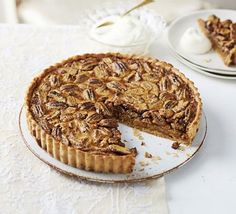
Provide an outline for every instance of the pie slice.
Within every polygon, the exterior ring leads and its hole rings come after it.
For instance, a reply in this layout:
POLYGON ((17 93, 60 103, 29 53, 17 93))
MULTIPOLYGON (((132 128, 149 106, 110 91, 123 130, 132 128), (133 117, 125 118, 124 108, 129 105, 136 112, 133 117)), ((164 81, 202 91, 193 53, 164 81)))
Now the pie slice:
POLYGON ((121 140, 121 134, 117 128, 119 122, 123 123, 135 128, 185 144, 190 145, 199 127, 202 106, 199 94, 192 82, 170 64, 150 58, 108 53, 106 54, 87 54, 70 58, 47 69, 40 75, 34 79, 28 90, 26 98, 27 119, 28 127, 40 146, 54 157, 64 163, 79 168, 99 172, 128 173, 132 172, 135 162, 136 148, 128 149, 121 140))
POLYGON ((201 19, 198 20, 198 23, 203 33, 208 37, 212 44, 213 48, 222 58, 225 64, 225 65, 229 66, 232 65, 236 65, 236 23, 234 23, 230 20, 226 20, 222 21, 216 16, 215 15, 211 15, 206 21, 201 19))

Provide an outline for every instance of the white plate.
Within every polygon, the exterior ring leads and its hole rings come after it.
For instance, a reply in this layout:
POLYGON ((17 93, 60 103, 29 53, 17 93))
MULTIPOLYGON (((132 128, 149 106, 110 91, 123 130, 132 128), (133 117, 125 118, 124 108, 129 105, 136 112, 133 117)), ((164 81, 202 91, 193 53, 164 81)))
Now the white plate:
POLYGON ((193 63, 187 59, 180 55, 176 52, 175 51, 175 55, 177 55, 183 59, 183 60, 192 65, 192 66, 205 71, 212 73, 218 74, 219 75, 230 76, 234 77, 232 76, 236 76, 236 72, 232 72, 222 71, 211 69, 203 67, 193 63))
POLYGON ((96 173, 78 169, 67 165, 55 159, 45 151, 39 147, 34 138, 30 133, 27 127, 25 108, 22 108, 19 117, 19 127, 25 143, 32 153, 44 162, 63 173, 80 178, 81 179, 92 181, 108 183, 123 182, 136 182, 160 177, 165 174, 169 173, 185 164, 187 162, 198 152, 205 139, 207 131, 207 123, 205 115, 203 114, 198 132, 193 142, 192 146, 181 146, 181 149, 175 150, 171 148, 172 141, 149 134, 141 131, 138 136, 133 134, 134 129, 119 123, 119 130, 121 131, 123 140, 127 140, 126 147, 136 147, 138 151, 138 154, 136 158, 136 162, 133 173, 127 174, 118 174, 96 173), (155 158, 145 158, 144 155, 146 151, 152 154, 155 158), (140 144, 145 141, 145 146, 140 144))
POLYGON ((215 78, 231 80, 236 80, 236 74, 235 76, 231 75, 225 75, 212 72, 206 71, 208 70, 201 69, 195 66, 191 63, 176 53, 173 53, 173 56, 182 63, 188 67, 198 72, 207 76, 213 77, 215 78))
POLYGON ((187 28, 191 27, 195 27, 198 28, 198 24, 197 21, 199 18, 206 19, 211 15, 214 14, 224 20, 225 19, 230 19, 235 22, 236 20, 236 11, 234 10, 206 10, 202 11, 198 11, 182 17, 173 22, 169 27, 168 34, 168 41, 171 48, 180 55, 186 59, 199 66, 206 70, 209 69, 214 70, 215 73, 234 74, 236 74, 236 66, 231 66, 229 67, 225 65, 224 64, 221 58, 216 52, 212 50, 209 52, 205 54, 200 54, 200 55, 188 53, 184 52, 181 48, 179 44, 180 39, 183 34, 187 28))

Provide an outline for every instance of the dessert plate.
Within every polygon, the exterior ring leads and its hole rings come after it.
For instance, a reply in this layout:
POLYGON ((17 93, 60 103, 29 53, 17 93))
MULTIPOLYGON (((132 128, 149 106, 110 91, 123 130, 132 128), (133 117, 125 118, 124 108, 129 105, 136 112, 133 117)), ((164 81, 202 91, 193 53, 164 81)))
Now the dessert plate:
POLYGON ((213 72, 203 69, 202 69, 198 67, 193 64, 176 53, 173 53, 173 56, 182 63, 188 67, 202 74, 212 77, 222 79, 232 80, 236 80, 236 73, 235 75, 221 74, 213 72))
POLYGON ((206 68, 203 67, 193 63, 187 59, 183 57, 182 56, 175 52, 174 56, 175 55, 178 55, 176 56, 181 58, 189 64, 191 64, 191 66, 195 67, 202 70, 212 73, 214 73, 220 75, 229 76, 233 77, 236 76, 236 72, 232 72, 222 71, 212 69, 206 68))
POLYGON ((198 11, 182 17, 173 22, 169 27, 168 34, 168 39, 169 45, 173 51, 177 53, 194 64, 201 67, 201 68, 206 70, 213 71, 213 69, 215 73, 226 74, 236 74, 236 66, 231 66, 229 67, 224 64, 221 58, 216 52, 212 50, 205 54, 195 54, 187 53, 180 48, 179 42, 183 33, 187 28, 191 27, 195 27, 199 29, 197 21, 199 18, 206 19, 211 15, 214 14, 220 18, 224 20, 226 19, 230 19, 235 22, 236 20, 236 10, 205 10, 203 11, 198 11))
POLYGON ((19 116, 19 128, 24 142, 31 152, 41 160, 57 170, 68 175, 76 177, 84 180, 107 183, 135 182, 158 178, 179 168, 192 159, 199 150, 205 139, 207 131, 207 123, 205 115, 203 114, 198 132, 193 142, 192 146, 181 146, 176 150, 172 148, 173 141, 158 137, 129 127, 119 123, 119 129, 122 134, 123 140, 129 148, 136 147, 138 152, 136 159, 136 163, 133 172, 129 174, 116 174, 96 173, 78 169, 65 164, 55 159, 42 149, 38 145, 34 137, 30 133, 27 126, 25 109, 22 106, 19 116), (147 152, 153 156, 150 158, 145 157, 145 152, 147 152))

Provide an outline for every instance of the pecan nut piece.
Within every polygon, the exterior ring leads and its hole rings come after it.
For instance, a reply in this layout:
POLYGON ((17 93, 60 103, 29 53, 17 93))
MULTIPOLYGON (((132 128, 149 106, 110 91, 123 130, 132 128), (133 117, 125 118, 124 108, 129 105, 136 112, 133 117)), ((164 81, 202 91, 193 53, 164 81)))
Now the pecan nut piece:
POLYGON ((51 134, 58 140, 60 139, 62 134, 62 130, 60 126, 58 125, 54 127, 53 126, 51 134))
POLYGON ((110 116, 113 114, 111 112, 104 103, 100 102, 98 102, 95 104, 96 110, 96 112, 99 114, 103 114, 105 116, 110 116))
POLYGON ((171 148, 175 149, 175 150, 179 148, 180 144, 178 142, 174 142, 171 147, 171 148))
POLYGON ((99 121, 103 118, 101 114, 95 113, 94 113, 90 115, 86 118, 86 122, 91 123, 95 123, 99 121))
POLYGON ((85 99, 94 101, 95 99, 95 94, 93 90, 91 89, 86 89, 83 91, 83 95, 85 99))
POLYGON ((79 101, 80 100, 73 96, 68 96, 66 99, 67 104, 70 106, 77 106, 79 101))
POLYGON ((49 75, 49 80, 51 87, 59 86, 60 84, 60 80, 58 76, 56 75, 51 75, 50 77, 49 75))
POLYGON ((81 133, 87 132, 90 128, 89 127, 87 123, 82 121, 78 123, 79 129, 81 133))
POLYGON ((96 78, 90 78, 88 81, 89 86, 90 85, 94 85, 101 86, 103 84, 102 81, 96 78))
POLYGON ((130 150, 129 149, 115 144, 112 144, 108 146, 109 150, 116 153, 123 154, 131 154, 130 150))
POLYGON ((42 108, 39 104, 34 104, 36 105, 33 105, 31 109, 32 109, 32 111, 36 116, 41 117, 44 115, 42 108))
POLYGON ((160 115, 166 117, 164 118, 169 118, 173 116, 174 115, 174 111, 170 109, 160 109, 159 111, 160 115))
POLYGON ((118 82, 112 81, 110 82, 109 82, 106 84, 107 88, 111 90, 116 92, 120 92, 125 89, 125 86, 118 82))
POLYGON ((124 62, 120 61, 115 61, 117 62, 113 62, 112 65, 112 70, 119 75, 123 73, 128 70, 127 66, 124 62))
POLYGON ((46 131, 50 133, 51 133, 51 129, 49 125, 46 121, 47 120, 40 120, 39 123, 40 126, 46 131))
POLYGON ((86 71, 93 70, 98 64, 98 62, 96 58, 87 58, 87 59, 80 63, 80 68, 82 71, 86 71))
POLYGON ((111 128, 117 128, 118 126, 117 120, 113 119, 103 119, 99 122, 99 126, 101 126, 111 128))
POLYGON ((63 102, 49 102, 48 104, 47 102, 47 107, 50 109, 56 108, 57 109, 65 108, 69 106, 65 103, 63 102))
POLYGON ((76 117, 80 120, 82 120, 86 118, 87 117, 87 113, 85 112, 77 112, 76 117))
POLYGON ((48 97, 50 97, 54 99, 56 101, 60 102, 64 102, 67 100, 59 93, 61 92, 57 90, 53 90, 48 93, 48 97))
POLYGON ((74 84, 64 84, 66 85, 62 85, 60 88, 61 91, 74 91, 79 90, 79 89, 78 85, 74 84))
POLYGON ((91 110, 95 108, 94 103, 87 101, 89 102, 84 102, 78 105, 78 106, 80 109, 81 110, 91 110))
POLYGON ((84 74, 79 74, 81 75, 77 75, 76 78, 75 82, 78 83, 82 83, 89 79, 89 77, 88 76, 84 74))

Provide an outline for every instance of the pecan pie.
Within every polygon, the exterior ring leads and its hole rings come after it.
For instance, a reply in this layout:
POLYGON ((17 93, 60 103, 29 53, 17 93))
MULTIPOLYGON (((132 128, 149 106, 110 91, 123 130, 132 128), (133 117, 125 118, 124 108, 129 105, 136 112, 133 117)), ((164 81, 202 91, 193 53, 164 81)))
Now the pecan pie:
POLYGON ((117 128, 119 122, 144 131, 190 145, 197 131, 201 115, 201 102, 199 94, 192 82, 170 64, 150 58, 108 53, 106 54, 87 54, 70 58, 47 69, 39 76, 34 79, 27 93, 26 99, 27 119, 28 127, 40 146, 57 159, 67 164, 78 168, 100 172, 127 173, 132 171, 135 162, 136 148, 128 149, 121 140, 121 134, 117 128))
POLYGON ((204 34, 209 38, 211 42, 213 47, 222 58, 226 66, 232 65, 236 65, 236 23, 234 23, 230 20, 226 20, 222 21, 216 16, 212 15, 205 21, 201 19, 198 20, 199 25, 204 34))

